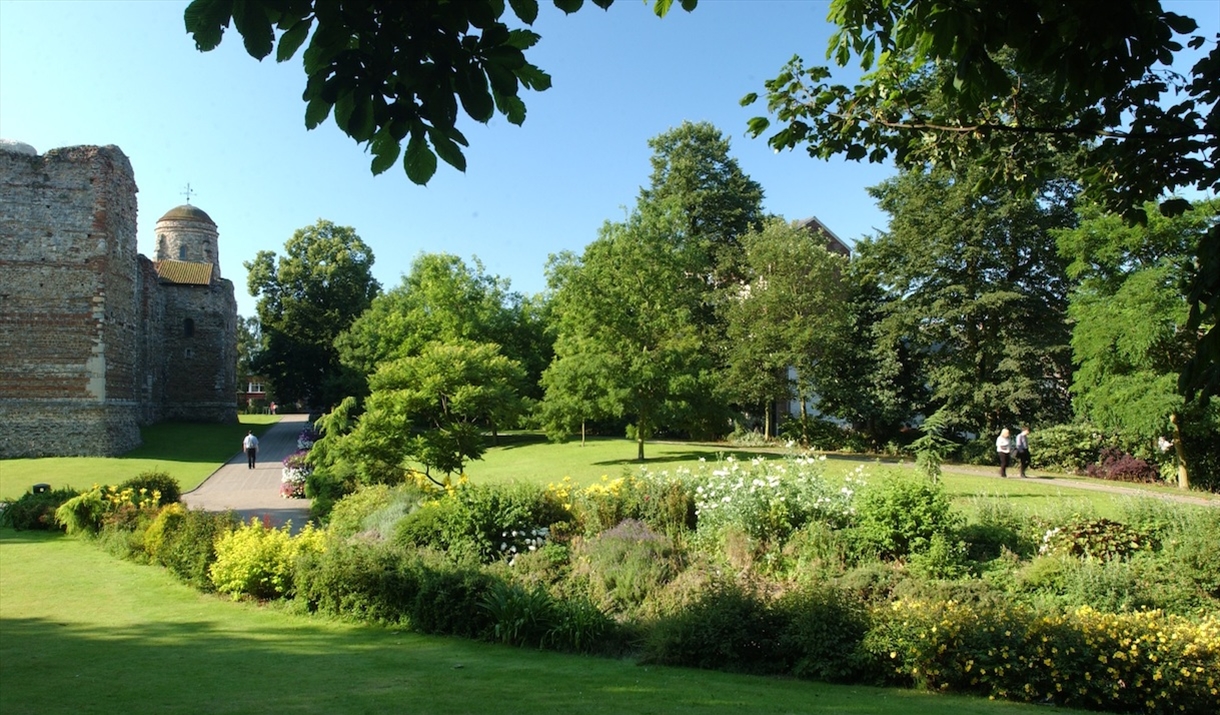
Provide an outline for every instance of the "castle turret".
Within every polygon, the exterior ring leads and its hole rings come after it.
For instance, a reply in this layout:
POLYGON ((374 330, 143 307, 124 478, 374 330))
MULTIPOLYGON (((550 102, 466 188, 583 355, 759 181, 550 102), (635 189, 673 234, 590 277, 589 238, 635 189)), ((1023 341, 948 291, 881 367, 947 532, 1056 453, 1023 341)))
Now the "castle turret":
POLYGON ((156 244, 153 261, 180 261, 211 264, 213 268, 213 278, 221 278, 218 253, 218 233, 216 224, 204 211, 190 204, 185 204, 172 209, 160 218, 155 225, 156 244))

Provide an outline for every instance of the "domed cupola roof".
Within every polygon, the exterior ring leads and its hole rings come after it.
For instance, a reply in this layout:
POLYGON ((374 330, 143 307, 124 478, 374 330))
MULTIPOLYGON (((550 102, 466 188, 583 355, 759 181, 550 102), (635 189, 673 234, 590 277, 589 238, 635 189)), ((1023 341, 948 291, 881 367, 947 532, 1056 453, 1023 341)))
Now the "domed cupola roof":
POLYGON ((214 227, 217 226, 207 213, 195 206, 189 204, 185 204, 176 207, 170 210, 157 221, 178 220, 194 221, 208 224, 214 227))

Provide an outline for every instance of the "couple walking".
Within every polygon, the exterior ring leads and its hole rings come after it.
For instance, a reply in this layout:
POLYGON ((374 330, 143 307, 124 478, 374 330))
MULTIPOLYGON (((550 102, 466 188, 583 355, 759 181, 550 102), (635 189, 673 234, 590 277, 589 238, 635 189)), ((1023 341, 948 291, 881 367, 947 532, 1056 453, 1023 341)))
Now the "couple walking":
POLYGON ((1018 461, 1019 477, 1024 479, 1030 460, 1030 455, 1028 443, 1029 427, 1022 427, 1021 431, 1014 440, 1010 438, 1010 430, 1004 427, 996 440, 996 447, 1000 468, 1000 477, 1007 478, 1007 468, 1011 462, 1012 455, 1014 450, 1018 461))

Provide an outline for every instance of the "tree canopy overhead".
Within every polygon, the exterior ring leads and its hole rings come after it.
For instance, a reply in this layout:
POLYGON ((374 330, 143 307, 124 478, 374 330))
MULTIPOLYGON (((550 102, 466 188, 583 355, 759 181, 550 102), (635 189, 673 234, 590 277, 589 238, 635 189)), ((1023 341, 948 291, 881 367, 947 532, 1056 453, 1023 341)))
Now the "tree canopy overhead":
MULTIPOLYGON (((1220 113, 1220 46, 1214 44, 1185 77, 1169 67, 1186 45, 1197 50, 1210 41, 1200 36, 1183 38, 1197 29, 1195 20, 1163 10, 1158 0, 976 0, 967 4, 945 0, 831 0, 829 20, 839 26, 827 53, 841 67, 856 58, 868 73, 853 87, 832 83, 828 67, 807 68, 798 56, 765 85, 769 118, 756 117, 748 124, 754 137, 772 131, 767 140, 776 150, 804 146, 811 156, 894 161, 902 168, 985 166, 981 189, 991 185, 1028 190, 1058 168, 1053 156, 1072 156, 1072 173, 1092 199, 1135 222, 1144 220, 1144 201, 1162 200, 1161 210, 1171 215, 1187 209, 1187 201, 1167 196, 1182 188, 1214 193, 1220 188, 1220 113)), ((1220 334, 1214 329, 1220 301, 1220 228, 1213 228, 1201 243, 1188 273, 1192 328, 1208 330, 1197 357, 1183 371, 1180 387, 1188 394, 1220 391, 1220 334)), ((759 99, 750 93, 743 105, 759 99)))
MULTIPOLYGON (((371 169, 376 175, 394 166, 401 154, 406 175, 416 184, 426 184, 435 173, 438 157, 462 172, 467 163, 462 148, 470 145, 457 125, 461 111, 474 121, 487 123, 497 112, 519 126, 527 116, 520 89, 544 91, 552 85, 549 74, 527 61, 525 52, 541 39, 537 33, 505 24, 505 0, 414 0, 398 3, 364 0, 333 2, 326 0, 193 0, 183 13, 186 29, 202 52, 217 48, 231 24, 242 37, 246 52, 260 61, 274 51, 278 63, 292 58, 309 40, 302 58, 308 80, 302 99, 306 102, 305 123, 312 130, 332 115, 338 127, 372 153, 371 169)), ((509 0, 508 5, 519 22, 531 26, 539 13, 538 0, 509 0)), ((556 7, 569 14, 581 9, 583 0, 553 0, 556 7)), ((653 0, 656 15, 665 16, 675 0, 653 0)), ((693 10, 698 0, 679 0, 684 10, 693 10)), ((607 9, 615 0, 590 0, 596 6, 607 9)))

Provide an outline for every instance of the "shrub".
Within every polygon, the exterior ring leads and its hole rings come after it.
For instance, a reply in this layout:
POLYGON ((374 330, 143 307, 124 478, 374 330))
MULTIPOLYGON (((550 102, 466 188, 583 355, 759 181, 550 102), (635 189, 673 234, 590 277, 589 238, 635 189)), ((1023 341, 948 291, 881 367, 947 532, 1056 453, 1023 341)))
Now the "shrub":
POLYGON ((263 600, 291 595, 293 591, 293 577, 296 557, 303 552, 323 550, 322 533, 307 525, 297 536, 292 536, 288 526, 280 528, 267 528, 256 518, 223 536, 216 542, 216 560, 208 571, 218 592, 232 594, 235 600, 245 594, 263 600))
POLYGON ((423 633, 479 638, 491 632, 492 626, 489 614, 479 606, 481 598, 498 580, 478 568, 455 565, 442 554, 428 550, 403 550, 389 543, 353 541, 333 544, 323 552, 304 552, 296 562, 296 600, 304 609, 359 621, 402 625, 423 633))
POLYGON ((1107 447, 1102 449, 1097 463, 1089 465, 1086 470, 1086 474, 1091 477, 1117 481, 1149 483, 1160 481, 1160 474, 1158 468, 1145 460, 1133 456, 1116 447, 1107 447))
POLYGON ((171 573, 193 587, 205 591, 214 589, 208 572, 216 557, 216 543, 220 537, 238 526, 240 522, 232 512, 211 512, 181 508, 171 505, 159 513, 146 534, 146 542, 152 561, 164 565, 171 573))
POLYGON ((679 476, 694 485, 698 532, 702 535, 714 537, 728 529, 738 530, 763 543, 780 544, 796 529, 813 519, 840 526, 852 515, 854 490, 862 480, 861 470, 847 477, 845 487, 832 487, 822 476, 823 457, 795 457, 784 460, 755 459, 746 464, 731 458, 714 464, 700 463, 696 470, 679 470, 679 476))
POLYGON ((954 534, 954 538, 963 545, 965 558, 979 566, 1000 557, 1006 552, 1017 553, 1022 548, 1019 534, 1011 528, 994 524, 974 523, 960 527, 954 534))
POLYGON ((77 490, 69 488, 61 488, 40 493, 28 492, 15 501, 4 504, 0 511, 0 526, 6 526, 18 530, 58 530, 64 528, 55 518, 55 512, 65 502, 79 495, 77 490))
POLYGON ((296 586, 296 599, 305 609, 361 622, 388 624, 407 623, 419 588, 420 569, 416 567, 418 557, 386 544, 356 541, 348 543, 333 543, 325 551, 304 553, 297 562, 294 582, 296 586))
POLYGON ((779 433, 783 439, 799 444, 805 447, 825 451, 837 451, 843 449, 847 440, 847 431, 837 423, 824 418, 809 415, 801 417, 791 417, 785 420, 780 424, 779 433))
POLYGON ((1086 607, 1070 611, 1037 612, 1017 604, 965 604, 952 601, 902 601, 874 612, 874 625, 865 639, 865 648, 879 664, 885 664, 892 680, 938 691, 955 691, 1073 707, 1156 713, 1181 712, 1215 712, 1220 705, 1214 674, 1220 671, 1220 620, 1209 616, 1196 623, 1153 610, 1111 615, 1086 607))
POLYGON ((56 509, 55 516, 56 521, 68 534, 95 534, 100 530, 102 518, 108 505, 99 487, 95 486, 93 488, 67 500, 56 509))
POLYGON ((1064 424, 1043 429, 1030 434, 1031 467, 1042 469, 1048 469, 1070 473, 1083 473, 1086 468, 1097 461, 1104 442, 1103 435, 1090 425, 1082 424, 1064 424))
POLYGON ((703 592, 693 604, 683 610, 659 619, 646 636, 642 657, 645 662, 661 664, 756 673, 774 673, 783 670, 784 662, 779 656, 779 640, 786 629, 781 615, 757 595, 737 584, 718 582, 703 592))
POLYGON ((646 523, 653 530, 673 536, 695 528, 696 512, 693 488, 681 478, 671 478, 668 473, 654 474, 643 468, 639 476, 627 476, 611 480, 604 476, 601 482, 582 489, 574 489, 568 479, 558 485, 548 485, 548 491, 556 503, 569 505, 578 530, 591 536, 611 528, 628 518, 646 523))
POLYGON ((942 532, 932 534, 924 548, 911 554, 909 562, 912 572, 929 579, 957 579, 971 576, 968 552, 966 544, 942 532))
POLYGON ((413 566, 416 570, 418 587, 408 615, 411 628, 422 633, 459 636, 470 638, 482 638, 491 631, 490 615, 479 607, 480 599, 497 580, 480 568, 453 563, 439 553, 423 551, 413 566))
POLYGON ((1203 594, 1212 599, 1220 599, 1220 519, 1213 508, 1200 508, 1185 512, 1187 516, 1165 532, 1162 543, 1162 561, 1175 573, 1193 583, 1203 594))
POLYGON ((926 550, 935 534, 944 534, 958 525, 959 518, 952 510, 951 502, 941 487, 930 480, 916 475, 894 475, 864 491, 857 502, 855 526, 849 532, 859 554, 874 553, 883 558, 901 558, 913 552, 926 550))
POLYGON ((109 515, 111 521, 134 520, 138 511, 157 509, 161 493, 142 488, 138 490, 132 487, 119 488, 112 486, 95 486, 91 489, 67 500, 56 509, 55 518, 70 534, 98 535, 109 515))
POLYGON ((820 580, 827 576, 839 576, 846 570, 848 558, 848 547, 841 532, 820 521, 811 521, 792 534, 781 551, 782 562, 776 572, 782 574, 787 574, 799 581, 820 580))
POLYGON ((868 667, 868 659, 861 646, 869 626, 868 611, 864 604, 847 593, 826 585, 793 591, 781 598, 777 605, 783 626, 779 641, 779 650, 783 654, 786 670, 794 676, 831 682, 846 682, 860 677, 868 667))
POLYGON ((629 612, 639 607, 648 598, 675 577, 682 570, 682 556, 669 538, 654 532, 640 521, 628 520, 596 537, 574 543, 575 576, 587 582, 590 596, 596 605, 610 612, 629 612))
POLYGON ((541 647, 556 622, 556 605, 546 590, 540 587, 528 588, 519 584, 497 581, 480 597, 479 606, 489 617, 492 625, 491 630, 494 640, 507 645, 541 647))
POLYGON ((567 652, 612 654, 624 648, 622 631, 615 622, 588 599, 577 597, 556 601, 553 616, 554 624, 546 636, 546 644, 550 647, 567 652))
POLYGON ((1105 560, 1123 558, 1139 550, 1149 548, 1149 540, 1140 532, 1124 524, 1103 518, 1074 520, 1061 527, 1049 530, 1044 536, 1041 553, 1059 553, 1082 558, 1092 558, 1105 560))
POLYGON ((180 501, 181 489, 177 480, 166 472, 159 470, 144 471, 138 475, 119 484, 117 488, 120 492, 129 489, 135 494, 157 494, 156 505, 163 506, 180 501))
POLYGON ((397 523, 421 504, 433 492, 410 484, 391 487, 386 485, 371 485, 359 488, 356 492, 345 496, 336 503, 330 515, 327 529, 330 534, 341 538, 345 538, 360 534, 384 540, 392 538, 397 523))
POLYGON ((536 539, 551 524, 569 516, 562 506, 554 502, 543 489, 530 485, 473 485, 466 483, 448 489, 440 498, 427 502, 403 519, 396 528, 395 541, 403 546, 429 546, 446 552, 457 562, 469 560, 485 563, 528 548, 526 539, 536 539))

